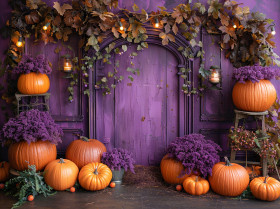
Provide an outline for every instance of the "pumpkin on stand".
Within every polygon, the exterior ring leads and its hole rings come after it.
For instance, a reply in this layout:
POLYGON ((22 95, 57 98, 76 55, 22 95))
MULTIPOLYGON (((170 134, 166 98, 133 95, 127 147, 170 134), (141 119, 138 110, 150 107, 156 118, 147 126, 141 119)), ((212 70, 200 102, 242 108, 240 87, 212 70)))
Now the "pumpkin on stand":
POLYGON ((46 183, 54 189, 60 191, 62 191, 70 188, 74 186, 78 176, 79 170, 75 163, 71 161, 66 159, 60 158, 60 159, 50 162, 46 167, 44 171, 44 178, 46 183))
POLYGON ((273 201, 279 198, 280 196, 280 182, 274 178, 265 176, 267 177, 259 177, 252 180, 250 184, 250 189, 253 195, 258 199, 266 201, 273 201))
POLYGON ((201 177, 194 175, 191 176, 186 178, 183 183, 184 190, 188 193, 192 195, 201 195, 205 194, 209 191, 210 185, 209 187, 209 182, 205 179, 201 177))
POLYGON ((220 162, 214 165, 213 169, 212 170, 212 176, 209 177, 209 181, 212 189, 215 193, 226 196, 237 196, 241 195, 244 190, 248 187, 249 183, 249 176, 245 168, 240 165, 234 163, 230 163, 227 157, 225 157, 225 162, 220 162))
POLYGON ((268 110, 272 106, 275 101, 277 96, 275 88, 269 80, 278 75, 276 69, 254 65, 255 66, 244 66, 234 70, 233 77, 238 81, 235 85, 232 92, 232 97, 234 105, 239 109, 244 111, 257 112, 262 112, 268 110))
POLYGON ((8 157, 11 168, 21 171, 28 169, 28 165, 36 165, 36 171, 42 170, 48 163, 56 159, 57 152, 56 148, 56 144, 61 141, 61 137, 63 134, 62 130, 54 121, 51 117, 48 112, 43 112, 36 109, 20 113, 16 118, 11 118, 4 126, 2 132, 4 137, 0 141, 4 144, 9 146, 8 153, 8 157))
POLYGON ((0 182, 4 182, 8 180, 9 178, 9 174, 10 166, 8 162, 2 161, 4 162, 0 162, 0 182))
POLYGON ((81 136, 79 140, 74 140, 68 147, 66 151, 66 158, 74 162, 78 167, 80 169, 89 163, 94 162, 101 162, 101 158, 103 153, 106 152, 106 148, 104 144, 101 142, 95 139, 89 139, 85 137, 81 136))
POLYGON ((96 162, 94 163, 90 163, 84 166, 80 171, 78 179, 80 184, 84 189, 92 191, 101 190, 105 188, 110 184, 112 177, 112 172, 108 166, 102 163, 96 162))

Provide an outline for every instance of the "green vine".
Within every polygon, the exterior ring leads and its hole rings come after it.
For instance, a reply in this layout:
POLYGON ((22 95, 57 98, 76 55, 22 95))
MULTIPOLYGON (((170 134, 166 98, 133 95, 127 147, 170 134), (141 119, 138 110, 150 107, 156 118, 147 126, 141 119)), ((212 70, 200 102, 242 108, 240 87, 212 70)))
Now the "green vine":
MULTIPOLYGON (((258 63, 262 65, 280 64, 278 57, 273 51, 275 44, 272 40, 274 36, 272 32, 274 25, 273 20, 266 18, 264 14, 257 12, 251 13, 249 7, 241 7, 239 3, 229 0, 222 3, 217 0, 208 0, 207 7, 199 2, 193 3, 180 4, 174 8, 172 12, 168 12, 165 7, 159 7, 158 11, 147 13, 144 9, 140 10, 136 4, 133 5, 133 11, 119 8, 119 12, 115 14, 111 12, 112 8, 118 8, 118 0, 94 0, 72 1, 72 4, 61 4, 54 2, 53 8, 49 7, 41 0, 9 0, 10 4, 13 10, 12 16, 3 30, 2 35, 12 38, 5 62, 7 71, 11 72, 20 60, 22 53, 22 47, 17 46, 20 37, 28 38, 34 34, 36 41, 42 40, 45 44, 58 41, 67 42, 72 32, 80 36, 79 47, 85 52, 85 56, 79 60, 74 58, 80 67, 72 74, 69 88, 69 101, 73 101, 74 87, 77 83, 80 70, 83 76, 82 81, 85 89, 84 93, 89 95, 88 84, 88 70, 93 68, 95 61, 100 60, 110 65, 112 53, 121 54, 127 51, 127 45, 115 49, 115 42, 111 43, 102 53, 99 48, 110 31, 116 39, 122 38, 131 43, 137 44, 138 51, 148 48, 147 40, 148 36, 146 26, 150 25, 161 30, 159 36, 162 40, 162 44, 166 46, 170 42, 176 42, 176 35, 181 34, 189 42, 191 47, 199 49, 195 55, 190 48, 179 47, 178 50, 188 59, 201 58, 201 65, 199 71, 200 76, 205 80, 209 75, 209 69, 205 69, 203 43, 197 40, 202 26, 209 34, 217 34, 221 36, 220 46, 235 67, 251 65, 258 63), (86 53, 91 49, 95 52, 89 57, 86 53)), ((102 88, 105 95, 110 93, 123 78, 118 72, 118 63, 115 62, 111 71, 96 84, 95 88, 102 88), (109 82, 112 78, 115 82, 109 82)), ((186 95, 201 94, 208 85, 204 84, 195 88, 189 79, 190 69, 180 68, 181 77, 185 80, 182 90, 186 95)), ((130 72, 129 78, 132 82, 135 75, 140 73, 131 61, 131 66, 126 69, 130 72)), ((131 57, 137 56, 137 52, 132 52, 131 57)), ((12 96, 5 94, 5 98, 12 96)))

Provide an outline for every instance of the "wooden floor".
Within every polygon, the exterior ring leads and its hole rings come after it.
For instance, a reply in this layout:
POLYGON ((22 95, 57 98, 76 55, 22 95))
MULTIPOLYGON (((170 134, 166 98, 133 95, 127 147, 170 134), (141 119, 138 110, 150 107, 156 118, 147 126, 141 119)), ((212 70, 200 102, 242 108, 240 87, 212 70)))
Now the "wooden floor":
MULTIPOLYGON (((129 185, 117 185, 116 188, 107 188, 104 190, 96 192, 78 191, 74 193, 66 192, 59 192, 52 196, 46 198, 42 196, 38 196, 33 202, 28 202, 19 208, 22 209, 30 209, 34 208, 39 209, 112 209, 178 209, 183 208, 200 209, 204 208, 215 209, 240 209, 244 208, 248 209, 269 208, 280 208, 280 201, 279 199, 273 202, 265 202, 253 199, 247 200, 239 200, 235 198, 222 197, 211 192, 206 195, 198 197, 194 196, 191 196, 184 192, 178 192, 169 187, 164 188, 164 187, 139 188, 129 185)), ((10 209, 15 200, 10 197, 5 196, 3 192, 0 192, 0 209, 10 209)))

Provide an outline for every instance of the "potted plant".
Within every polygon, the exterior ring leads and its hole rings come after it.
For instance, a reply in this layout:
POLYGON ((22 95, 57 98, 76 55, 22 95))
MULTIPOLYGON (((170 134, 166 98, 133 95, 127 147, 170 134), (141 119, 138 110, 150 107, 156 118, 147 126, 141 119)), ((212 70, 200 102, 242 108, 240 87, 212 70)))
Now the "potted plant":
POLYGON ((56 148, 56 144, 61 141, 61 137, 63 134, 62 129, 58 126, 47 112, 43 112, 38 110, 30 110, 25 112, 21 112, 18 116, 14 118, 10 118, 8 122, 3 126, 1 133, 0 143, 3 145, 10 145, 8 151, 8 155, 10 166, 18 171, 22 171, 28 169, 28 164, 36 166, 37 171, 42 169, 50 162, 56 159, 57 152, 56 148))
POLYGON ((112 181, 113 182, 117 183, 121 183, 124 173, 124 171, 126 171, 129 169, 132 173, 136 173, 134 171, 134 165, 135 161, 132 156, 132 154, 128 151, 124 149, 120 148, 114 148, 110 151, 106 152, 103 153, 102 157, 101 162, 105 164, 111 169, 113 174, 112 181))
POLYGON ((18 80, 17 86, 20 93, 25 94, 41 94, 46 93, 49 89, 50 85, 50 81, 47 75, 45 74, 50 74, 52 70, 48 61, 44 58, 43 54, 36 57, 33 57, 29 55, 23 55, 23 56, 21 60, 16 68, 14 68, 13 72, 16 73, 21 74, 18 80))
POLYGON ((241 110, 255 112, 260 112, 265 111, 272 106, 276 99, 276 91, 273 85, 269 80, 280 77, 279 70, 274 68, 268 67, 264 67, 256 65, 251 66, 245 66, 234 70, 233 77, 237 82, 234 87, 232 94, 233 102, 236 107, 241 110))
POLYGON ((201 174, 204 178, 212 174, 212 168, 214 164, 220 161, 218 153, 222 149, 216 143, 210 140, 206 140, 204 136, 200 134, 191 134, 183 137, 178 137, 173 141, 170 144, 167 149, 167 155, 162 159, 160 167, 162 175, 164 179, 167 183, 174 184, 179 184, 183 183, 184 179, 188 177, 191 173, 197 174, 201 174))

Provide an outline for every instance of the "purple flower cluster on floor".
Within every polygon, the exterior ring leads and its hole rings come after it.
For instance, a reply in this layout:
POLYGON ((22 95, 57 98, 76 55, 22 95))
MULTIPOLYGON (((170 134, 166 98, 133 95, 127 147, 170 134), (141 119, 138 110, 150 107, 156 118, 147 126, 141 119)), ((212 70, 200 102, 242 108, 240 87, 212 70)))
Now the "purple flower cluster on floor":
POLYGON ((243 83, 248 80, 253 82, 254 83, 264 79, 266 80, 270 80, 274 78, 279 78, 280 76, 280 71, 278 68, 270 67, 265 67, 257 65, 253 65, 255 66, 246 66, 235 69, 234 70, 233 75, 233 79, 237 80, 238 82, 243 83))
POLYGON ((37 57, 33 57, 29 55, 23 55, 23 56, 17 67, 16 66, 13 70, 14 73, 20 74, 22 73, 27 74, 31 72, 33 72, 45 74, 49 74, 53 71, 52 70, 48 62, 43 55, 38 55, 37 57))
POLYGON ((112 170, 119 170, 122 168, 126 169, 124 170, 126 171, 129 169, 132 173, 136 173, 134 171, 134 165, 135 161, 132 156, 132 153, 124 149, 120 148, 113 148, 112 151, 107 152, 103 153, 102 157, 101 162, 105 164, 112 170))
POLYGON ((212 176, 212 169, 215 164, 220 161, 220 156, 219 158, 218 152, 222 150, 219 145, 214 142, 210 140, 206 140, 204 136, 200 134, 192 134, 182 137, 178 137, 173 141, 169 144, 167 151, 169 157, 172 157, 181 162, 186 169, 186 173, 189 174, 192 172, 196 173, 199 172, 206 178, 208 174, 212 176))
POLYGON ((26 141, 29 143, 39 140, 45 141, 49 141, 54 144, 61 142, 61 137, 63 133, 62 129, 58 126, 47 112, 43 112, 35 109, 36 110, 30 110, 25 112, 21 112, 18 116, 14 118, 10 118, 8 122, 4 125, 1 134, 0 142, 3 145, 11 141, 18 142, 22 141, 26 141))

